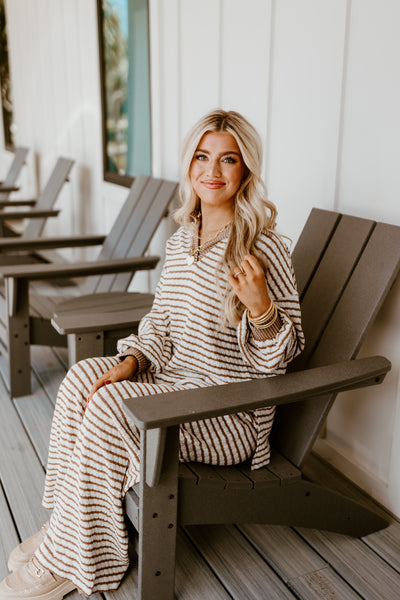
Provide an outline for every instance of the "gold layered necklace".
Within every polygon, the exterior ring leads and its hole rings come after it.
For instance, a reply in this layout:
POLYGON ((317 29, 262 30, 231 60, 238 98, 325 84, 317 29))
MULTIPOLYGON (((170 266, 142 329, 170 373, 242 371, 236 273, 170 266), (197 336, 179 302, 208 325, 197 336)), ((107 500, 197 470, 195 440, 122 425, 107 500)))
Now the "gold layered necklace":
POLYGON ((189 266, 192 265, 198 261, 201 255, 221 239, 222 239, 223 235, 230 226, 233 221, 230 221, 217 231, 212 237, 201 244, 199 243, 200 239, 200 236, 192 236, 192 245, 188 255, 186 261, 189 266))

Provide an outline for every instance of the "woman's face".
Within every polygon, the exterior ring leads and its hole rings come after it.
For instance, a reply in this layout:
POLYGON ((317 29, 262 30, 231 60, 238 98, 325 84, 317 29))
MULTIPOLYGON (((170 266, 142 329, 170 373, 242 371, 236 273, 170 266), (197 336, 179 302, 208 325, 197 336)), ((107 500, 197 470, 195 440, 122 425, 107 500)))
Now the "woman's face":
POLYGON ((235 138, 231 134, 224 132, 207 132, 202 137, 194 154, 189 171, 190 180, 195 192, 200 199, 202 207, 206 205, 217 208, 225 208, 232 212, 235 198, 245 172, 245 167, 240 150, 235 138))

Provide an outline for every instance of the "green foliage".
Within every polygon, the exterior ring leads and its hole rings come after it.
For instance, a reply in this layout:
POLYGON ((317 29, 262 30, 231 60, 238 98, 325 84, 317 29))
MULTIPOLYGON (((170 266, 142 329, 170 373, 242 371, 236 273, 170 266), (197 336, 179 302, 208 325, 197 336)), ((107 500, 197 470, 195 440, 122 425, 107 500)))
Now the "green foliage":
POLYGON ((0 74, 1 98, 3 117, 5 141, 7 147, 13 145, 11 126, 12 122, 12 107, 11 90, 9 70, 8 47, 7 39, 6 20, 4 0, 0 0, 0 74))
POLYGON ((114 9, 112 3, 108 0, 103 0, 103 30, 105 53, 105 66, 107 78, 106 85, 109 104, 111 104, 116 95, 126 90, 127 80, 127 71, 128 67, 127 60, 127 38, 122 34, 119 15, 114 9))

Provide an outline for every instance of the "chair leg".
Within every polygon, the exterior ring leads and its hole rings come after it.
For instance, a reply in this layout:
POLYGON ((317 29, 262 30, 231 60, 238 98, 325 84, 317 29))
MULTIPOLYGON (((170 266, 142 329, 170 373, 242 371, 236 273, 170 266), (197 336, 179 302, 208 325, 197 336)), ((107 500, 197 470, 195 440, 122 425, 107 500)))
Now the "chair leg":
MULTIPOLYGON (((139 582, 139 600, 174 600, 175 565, 177 526, 178 474, 178 453, 179 431, 168 430, 162 472, 158 484, 151 487, 147 484, 143 474, 140 489, 139 524, 138 576, 139 582)), ((142 442, 142 473, 146 473, 145 462, 146 444, 142 442)), ((142 439, 147 436, 143 432, 142 439)))
POLYGON ((28 281, 16 279, 8 279, 6 283, 6 299, 8 316, 7 337, 9 372, 9 383, 11 396, 16 397, 31 394, 30 359, 30 337, 29 314, 29 300, 28 281))
POLYGON ((68 362, 70 366, 83 359, 98 356, 104 356, 104 333, 100 331, 95 333, 89 332, 91 333, 68 334, 68 362))

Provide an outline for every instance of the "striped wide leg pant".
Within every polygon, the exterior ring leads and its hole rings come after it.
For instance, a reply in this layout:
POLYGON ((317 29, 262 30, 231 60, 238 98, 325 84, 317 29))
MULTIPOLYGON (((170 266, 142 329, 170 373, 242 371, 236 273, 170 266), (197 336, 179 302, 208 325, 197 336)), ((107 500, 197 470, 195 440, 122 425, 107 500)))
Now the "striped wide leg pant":
MULTIPOLYGON (((52 425, 43 506, 53 510, 47 535, 35 555, 40 565, 58 575, 74 582, 84 594, 116 589, 128 566, 128 542, 123 510, 123 501, 126 491, 139 480, 139 430, 126 416, 122 408, 123 399, 188 388, 195 386, 158 383, 150 372, 140 373, 135 381, 125 381, 104 386, 98 390, 85 410, 87 398, 94 381, 119 362, 116 357, 88 359, 80 362, 69 370, 59 389, 52 425)), ((246 412, 180 426, 180 459, 184 461, 198 461, 222 465, 239 463, 250 457, 255 450, 256 434, 253 417, 246 412)))

